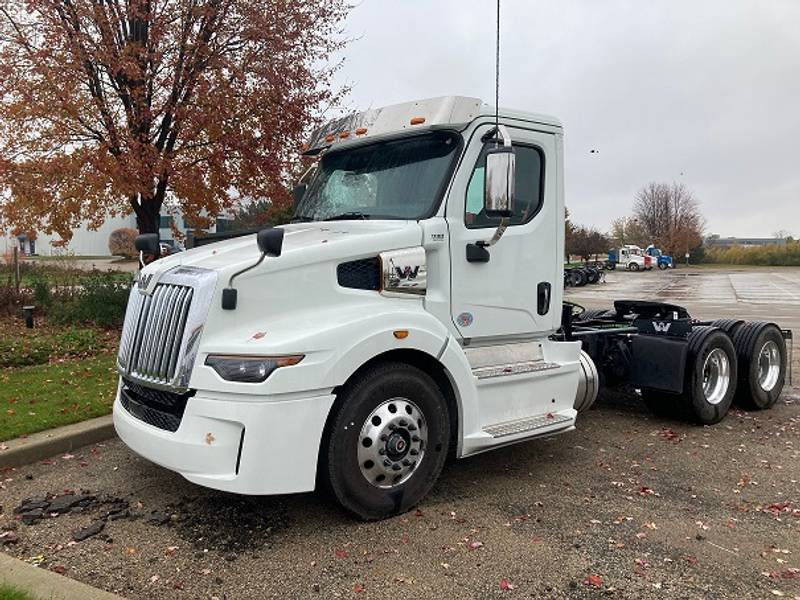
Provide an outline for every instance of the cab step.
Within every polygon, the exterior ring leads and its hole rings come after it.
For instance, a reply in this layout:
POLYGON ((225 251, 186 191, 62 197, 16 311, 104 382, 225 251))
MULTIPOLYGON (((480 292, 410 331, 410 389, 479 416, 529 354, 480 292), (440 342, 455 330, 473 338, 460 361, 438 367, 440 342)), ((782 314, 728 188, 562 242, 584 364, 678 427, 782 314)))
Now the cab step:
POLYGON ((494 438, 498 438, 525 433, 539 429, 549 428, 561 424, 565 426, 572 425, 574 419, 568 416, 552 413, 524 418, 490 425, 483 428, 483 432, 489 434, 494 438))

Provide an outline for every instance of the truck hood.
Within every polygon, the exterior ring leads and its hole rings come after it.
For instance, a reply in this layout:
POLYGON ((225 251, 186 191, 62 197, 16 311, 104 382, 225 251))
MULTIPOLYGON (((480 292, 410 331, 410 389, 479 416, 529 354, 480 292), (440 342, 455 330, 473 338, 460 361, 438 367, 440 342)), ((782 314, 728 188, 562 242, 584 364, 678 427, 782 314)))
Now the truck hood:
MULTIPOLYGON (((385 220, 351 221, 300 223, 281 226, 285 231, 281 257, 267 257, 257 270, 274 271, 323 261, 374 256, 381 251, 416 246, 422 243, 422 229, 417 221, 385 220)), ((191 266, 214 270, 224 276, 256 263, 260 255, 255 234, 251 234, 220 242, 206 245, 157 260, 143 269, 143 275, 153 275, 148 286, 155 285, 162 274, 177 266, 191 266)))

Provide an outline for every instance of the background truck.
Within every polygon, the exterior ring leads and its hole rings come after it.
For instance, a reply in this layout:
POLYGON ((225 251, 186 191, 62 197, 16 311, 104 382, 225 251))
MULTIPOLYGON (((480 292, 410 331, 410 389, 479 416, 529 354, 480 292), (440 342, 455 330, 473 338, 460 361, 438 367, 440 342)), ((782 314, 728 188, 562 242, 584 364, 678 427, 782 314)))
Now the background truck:
POLYGON ((670 268, 674 268, 675 266, 672 256, 664 255, 661 250, 657 248, 652 244, 645 249, 645 254, 653 258, 656 262, 659 269, 664 270, 670 268))
MULTIPOLYGON (((638 388, 653 411, 681 415, 707 425, 723 419, 735 398, 748 408, 768 408, 778 400, 786 374, 788 333, 769 322, 694 321, 683 307, 656 302, 619 300, 607 310, 589 312, 563 300, 564 210, 563 130, 557 119, 539 114, 494 109, 473 98, 445 96, 356 113, 328 123, 312 135, 304 154, 318 159, 316 171, 297 188, 294 223, 160 258, 142 268, 130 296, 118 356, 120 379, 113 418, 118 435, 135 452, 197 484, 241 494, 282 494, 326 488, 342 506, 362 519, 379 519, 409 510, 427 494, 450 455, 460 459, 506 445, 573 430, 579 415, 594 403, 600 384, 626 383, 638 388)), ((158 236, 144 235, 136 240, 140 253, 158 256, 158 236)))
POLYGON ((617 268, 617 265, 632 271, 649 270, 653 268, 653 258, 642 250, 639 246, 633 245, 625 245, 620 248, 610 250, 608 254, 607 268, 612 270, 617 268))

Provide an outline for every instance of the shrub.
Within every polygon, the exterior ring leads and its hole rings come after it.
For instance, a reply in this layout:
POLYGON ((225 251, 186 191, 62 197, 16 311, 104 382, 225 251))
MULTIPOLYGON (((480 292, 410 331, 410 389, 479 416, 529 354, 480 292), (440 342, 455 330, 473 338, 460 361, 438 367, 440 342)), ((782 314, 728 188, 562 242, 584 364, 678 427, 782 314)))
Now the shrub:
POLYGON ((783 245, 774 244, 763 246, 742 246, 738 245, 725 248, 707 248, 705 255, 705 262, 721 264, 778 266, 800 266, 800 241, 791 241, 783 245))
POLYGON ((108 244, 109 250, 112 255, 118 256, 122 256, 126 258, 133 258, 137 256, 134 243, 138 233, 136 229, 128 228, 120 228, 110 232, 108 244))
POLYGON ((129 293, 132 281, 120 281, 118 274, 95 271, 83 280, 82 285, 64 291, 57 302, 53 302, 49 313, 55 322, 65 324, 76 323, 93 323, 102 327, 116 327, 121 325, 123 321, 129 293))

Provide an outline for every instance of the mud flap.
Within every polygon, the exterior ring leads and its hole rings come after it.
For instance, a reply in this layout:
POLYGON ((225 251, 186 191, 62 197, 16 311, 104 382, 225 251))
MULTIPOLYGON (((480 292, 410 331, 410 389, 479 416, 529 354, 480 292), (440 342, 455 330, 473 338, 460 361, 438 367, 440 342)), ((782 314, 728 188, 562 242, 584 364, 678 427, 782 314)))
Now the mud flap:
POLYGON ((637 388, 644 388, 679 393, 683 392, 686 361, 688 345, 685 338, 671 338, 663 336, 657 336, 639 335, 632 338, 631 378, 630 383, 637 388))

